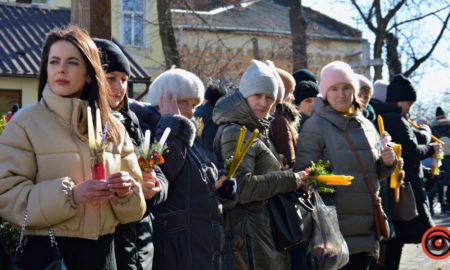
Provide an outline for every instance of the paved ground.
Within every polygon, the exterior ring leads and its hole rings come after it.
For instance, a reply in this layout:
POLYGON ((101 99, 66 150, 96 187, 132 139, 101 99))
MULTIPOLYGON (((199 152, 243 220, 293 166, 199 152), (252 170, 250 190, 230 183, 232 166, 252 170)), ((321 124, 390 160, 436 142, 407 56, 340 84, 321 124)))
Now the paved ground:
MULTIPOLYGON (((445 260, 434 260, 428 257, 423 253, 421 245, 409 244, 403 248, 402 258, 401 261, 400 270, 450 270, 450 257, 445 260)), ((436 225, 443 226, 450 228, 450 212, 446 212, 437 215, 433 217, 436 225)))

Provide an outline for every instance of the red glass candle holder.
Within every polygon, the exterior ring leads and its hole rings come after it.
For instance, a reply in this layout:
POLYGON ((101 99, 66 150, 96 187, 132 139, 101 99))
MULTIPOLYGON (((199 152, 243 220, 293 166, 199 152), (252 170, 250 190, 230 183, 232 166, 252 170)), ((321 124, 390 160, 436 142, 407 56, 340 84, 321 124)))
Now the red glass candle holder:
POLYGON ((106 179, 105 164, 104 162, 101 162, 94 164, 91 169, 92 174, 92 178, 97 180, 101 180, 106 179))

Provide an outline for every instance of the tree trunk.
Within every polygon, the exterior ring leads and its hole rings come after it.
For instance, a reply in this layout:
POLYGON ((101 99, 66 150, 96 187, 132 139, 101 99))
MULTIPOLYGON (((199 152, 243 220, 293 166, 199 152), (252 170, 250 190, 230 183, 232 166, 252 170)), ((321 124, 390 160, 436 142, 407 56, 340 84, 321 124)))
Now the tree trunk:
POLYGON ((166 69, 170 69, 174 65, 179 68, 181 68, 181 62, 174 31, 171 18, 170 6, 170 0, 157 0, 157 5, 159 28, 159 32, 162 44, 162 47, 165 59, 166 69))
MULTIPOLYGON (((384 39, 385 35, 383 31, 380 31, 380 32, 376 34, 375 41, 373 47, 373 58, 376 59, 383 59, 382 56, 382 48, 383 50, 384 39)), ((383 66, 381 65, 377 66, 374 66, 374 81, 377 80, 382 79, 382 70, 383 66)))
POLYGON ((290 4, 289 15, 290 21, 292 42, 293 60, 293 71, 303 68, 307 68, 307 38, 306 33, 307 23, 303 15, 302 10, 301 0, 290 0, 290 4))
POLYGON ((390 33, 388 33, 386 37, 386 59, 388 67, 389 73, 389 77, 390 81, 396 74, 402 73, 402 66, 399 55, 397 50, 398 44, 398 39, 394 34, 390 33))

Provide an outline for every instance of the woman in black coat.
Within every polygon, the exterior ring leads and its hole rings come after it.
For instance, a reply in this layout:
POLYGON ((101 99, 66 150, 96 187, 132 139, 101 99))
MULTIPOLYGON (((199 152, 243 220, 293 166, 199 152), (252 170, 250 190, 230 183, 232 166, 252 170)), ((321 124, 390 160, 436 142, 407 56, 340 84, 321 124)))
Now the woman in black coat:
MULTIPOLYGON (((143 172, 143 181, 142 185, 147 206, 147 211, 143 218, 139 221, 126 224, 119 224, 114 235, 114 243, 117 266, 119 270, 134 269, 140 270, 148 269, 152 269, 153 256, 154 250, 152 240, 152 230, 151 216, 149 211, 155 205, 162 203, 167 197, 168 184, 166 178, 158 167, 151 173, 143 172)), ((119 47, 109 40, 94 38, 94 41, 99 49, 101 54, 102 63, 106 66, 106 75, 109 85, 110 104, 113 110, 113 114, 119 119, 126 129, 135 148, 136 155, 139 156, 143 143, 143 136, 140 128, 138 119, 129 106, 129 99, 126 93, 128 80, 130 73, 130 64, 119 47)))
POLYGON ((428 143, 424 137, 422 132, 411 127, 407 119, 411 106, 416 100, 416 93, 410 82, 402 75, 396 75, 391 83, 387 86, 387 95, 386 102, 394 106, 383 106, 382 114, 384 121, 385 129, 392 137, 393 141, 402 145, 402 156, 404 161, 405 181, 410 182, 415 196, 418 213, 417 217, 409 221, 394 221, 396 237, 392 239, 388 242, 386 262, 385 269, 398 269, 400 261, 402 248, 404 243, 420 243, 422 236, 427 229, 431 228, 434 224, 429 211, 429 204, 422 180, 423 176, 423 169, 420 161, 431 156, 436 152, 441 150, 441 145, 434 143, 428 143))
POLYGON ((169 182, 168 198, 165 202, 153 208, 151 212, 155 215, 154 228, 154 242, 155 248, 154 269, 183 269, 192 270, 235 269, 229 241, 222 220, 222 214, 220 205, 216 195, 215 182, 219 175, 216 168, 207 155, 208 151, 195 136, 195 126, 191 120, 196 106, 200 104, 203 98, 204 88, 203 84, 197 76, 187 71, 180 69, 171 69, 161 74, 151 85, 148 100, 154 107, 148 108, 147 113, 152 115, 152 134, 159 138, 167 127, 172 129, 167 141, 168 152, 164 154, 165 163, 161 167, 169 182))

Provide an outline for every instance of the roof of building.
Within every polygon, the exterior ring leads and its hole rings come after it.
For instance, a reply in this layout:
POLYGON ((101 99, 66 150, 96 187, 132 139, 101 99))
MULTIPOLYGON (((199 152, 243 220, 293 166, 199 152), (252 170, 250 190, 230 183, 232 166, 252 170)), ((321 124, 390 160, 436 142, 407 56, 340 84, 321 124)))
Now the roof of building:
MULTIPOLYGON (((38 76, 40 63, 40 57, 45 38, 47 32, 54 28, 60 27, 64 27, 70 24, 70 9, 66 8, 54 8, 43 5, 0 3, 0 76, 17 76, 34 77, 38 76)), ((150 78, 146 72, 124 49, 115 39, 112 40, 119 45, 130 62, 131 66, 131 72, 130 81, 135 82, 149 82, 150 78)))
MULTIPOLYGON (((236 6, 231 4, 227 6, 219 7, 213 10, 195 12, 179 9, 172 9, 172 20, 175 27, 185 29, 211 31, 258 33, 263 34, 290 35, 291 31, 289 17, 289 7, 277 4, 270 0, 255 0, 242 3, 236 6)), ((307 31, 308 38, 334 39, 341 40, 356 40, 360 41, 362 38, 362 32, 352 27, 335 20, 319 12, 307 7, 303 7, 303 13, 308 24, 307 31)))

